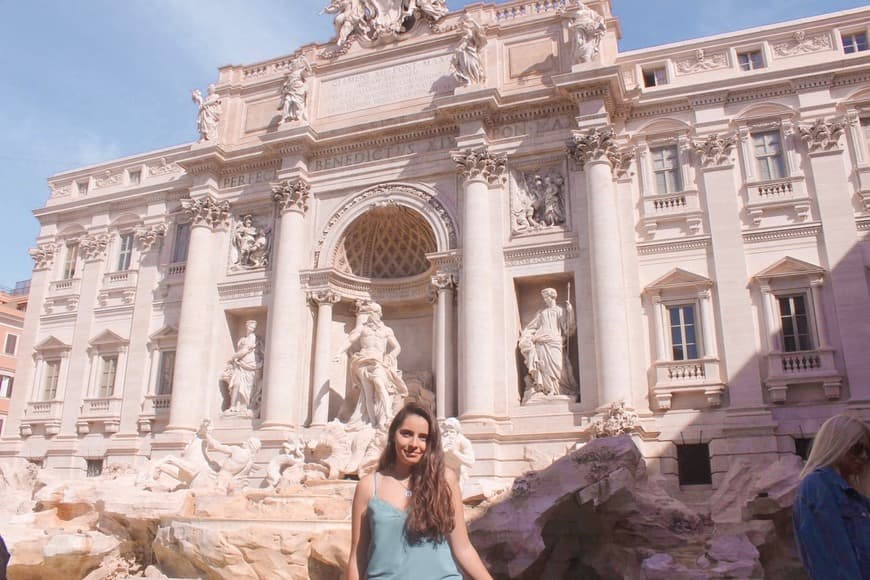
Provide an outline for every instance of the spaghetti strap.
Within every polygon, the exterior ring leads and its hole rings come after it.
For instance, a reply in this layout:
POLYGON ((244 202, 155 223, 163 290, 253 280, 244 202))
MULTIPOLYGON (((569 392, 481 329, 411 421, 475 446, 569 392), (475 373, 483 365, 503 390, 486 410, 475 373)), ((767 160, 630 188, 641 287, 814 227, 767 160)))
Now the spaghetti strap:
POLYGON ((373 496, 377 498, 377 471, 375 471, 373 475, 373 496))

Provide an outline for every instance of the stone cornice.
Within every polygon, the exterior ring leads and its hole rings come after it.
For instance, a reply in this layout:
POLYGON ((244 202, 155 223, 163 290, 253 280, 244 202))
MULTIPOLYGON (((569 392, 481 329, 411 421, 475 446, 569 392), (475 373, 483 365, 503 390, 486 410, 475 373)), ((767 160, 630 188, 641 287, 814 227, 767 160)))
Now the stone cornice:
POLYGON ((744 232, 742 236, 744 243, 758 243, 800 238, 816 238, 820 236, 822 229, 820 225, 815 225, 803 226, 795 227, 780 227, 764 230, 756 230, 744 232))
POLYGON ((579 255, 579 246, 575 240, 567 240, 556 243, 524 246, 516 247, 509 247, 504 249, 504 258, 507 266, 518 266, 562 261, 577 258, 579 255))
POLYGON ((708 248, 711 244, 711 240, 709 236, 702 236, 700 237, 650 242, 638 243, 637 250, 639 255, 649 255, 669 253, 682 251, 701 250, 708 248))
POLYGON ((435 124, 408 131, 386 133, 374 138, 350 141, 332 145, 326 145, 322 147, 313 149, 310 158, 315 159, 337 155, 364 149, 377 148, 396 144, 412 142, 447 135, 454 136, 458 133, 454 124, 435 124))

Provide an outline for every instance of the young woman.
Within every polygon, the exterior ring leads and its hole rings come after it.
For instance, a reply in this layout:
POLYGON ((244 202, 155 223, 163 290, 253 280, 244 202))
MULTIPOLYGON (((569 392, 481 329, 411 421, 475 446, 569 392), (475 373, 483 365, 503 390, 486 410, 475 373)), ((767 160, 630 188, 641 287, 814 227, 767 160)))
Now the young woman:
POLYGON ((813 579, 829 579, 870 580, 870 500, 867 496, 870 482, 870 426, 854 416, 838 415, 827 420, 821 427, 814 440, 808 460, 803 470, 793 513, 794 530, 802 562, 813 579))
POLYGON ((492 580, 470 541, 464 519, 462 499, 457 477, 452 471, 445 469, 438 427, 429 411, 415 404, 408 404, 395 417, 389 427, 387 446, 380 458, 376 472, 363 477, 356 488, 352 509, 352 539, 346 580, 381 579, 410 580, 462 580, 459 568, 474 580, 492 580))

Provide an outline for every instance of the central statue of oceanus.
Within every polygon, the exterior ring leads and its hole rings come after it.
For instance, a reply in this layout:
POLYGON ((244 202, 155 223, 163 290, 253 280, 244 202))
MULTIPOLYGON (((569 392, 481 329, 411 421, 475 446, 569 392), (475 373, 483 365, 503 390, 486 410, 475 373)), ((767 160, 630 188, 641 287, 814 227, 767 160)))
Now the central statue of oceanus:
POLYGON ((410 30, 419 19, 427 19, 434 24, 449 12, 445 0, 331 0, 322 12, 334 15, 334 24, 336 32, 336 53, 342 53, 354 38, 372 43, 397 39, 401 34, 410 30))

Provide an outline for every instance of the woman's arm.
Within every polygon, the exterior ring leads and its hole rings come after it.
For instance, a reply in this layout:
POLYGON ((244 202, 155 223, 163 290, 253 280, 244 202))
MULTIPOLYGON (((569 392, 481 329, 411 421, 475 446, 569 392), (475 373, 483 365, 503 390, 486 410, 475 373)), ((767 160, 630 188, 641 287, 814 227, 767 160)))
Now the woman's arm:
POLYGON ((464 507, 457 477, 454 471, 450 469, 445 469, 445 476, 450 489, 453 501, 454 515, 454 529, 449 538, 450 547, 454 558, 466 575, 475 580, 493 580, 470 540, 464 517, 464 507))
POLYGON ((351 544, 346 573, 346 580, 360 580, 365 577, 368 555, 370 534, 367 519, 367 507, 372 494, 373 484, 371 475, 367 475, 360 480, 356 488, 352 504, 352 525, 351 544))

